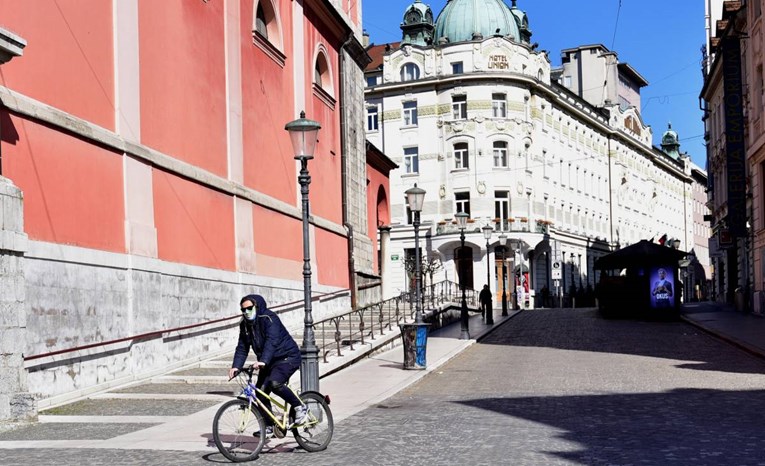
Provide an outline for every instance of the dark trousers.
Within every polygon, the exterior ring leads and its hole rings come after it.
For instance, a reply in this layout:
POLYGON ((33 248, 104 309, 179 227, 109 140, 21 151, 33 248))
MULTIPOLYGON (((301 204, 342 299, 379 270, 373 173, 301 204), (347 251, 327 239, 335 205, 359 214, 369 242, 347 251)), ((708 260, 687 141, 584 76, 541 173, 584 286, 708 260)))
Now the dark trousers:
MULTIPOLYGON (((302 404, 300 401, 287 386, 289 379, 300 368, 300 359, 285 359, 272 362, 271 364, 260 369, 256 385, 261 388, 264 392, 269 394, 273 392, 294 407, 302 404)), ((270 400, 258 394, 258 397, 270 411, 271 405, 270 400)), ((265 420, 268 425, 272 425, 273 421, 266 415, 265 420)))

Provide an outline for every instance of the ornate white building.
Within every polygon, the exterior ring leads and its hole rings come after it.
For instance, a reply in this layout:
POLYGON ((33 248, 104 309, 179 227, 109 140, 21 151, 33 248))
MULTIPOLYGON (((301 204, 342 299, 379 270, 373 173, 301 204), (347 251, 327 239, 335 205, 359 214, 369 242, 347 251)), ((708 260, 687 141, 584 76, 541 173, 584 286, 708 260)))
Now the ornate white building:
MULTIPOLYGON (((445 278, 458 281, 458 268, 464 266, 466 285, 479 290, 487 281, 499 297, 507 270, 529 272, 530 287, 539 295, 556 292, 553 268, 562 271, 558 285, 567 292, 595 285, 594 261, 614 248, 650 238, 680 239, 680 249, 693 248, 692 167, 686 154, 670 154, 652 146, 652 129, 644 124, 634 103, 642 78, 631 68, 619 67, 614 77, 630 85, 613 87, 617 98, 622 87, 630 92, 624 99, 607 99, 600 105, 591 103, 563 85, 563 69, 552 69, 547 54, 532 45, 527 15, 514 4, 510 8, 501 0, 450 0, 434 23, 430 8, 417 0, 404 13, 402 42, 369 48, 373 62, 366 70, 367 138, 400 165, 391 174, 391 238, 383 237, 385 298, 411 288, 404 265, 415 249, 414 234, 404 192, 416 184, 427 191, 422 215, 421 244, 423 256, 438 260, 445 266, 435 274, 435 282, 445 278), (454 221, 457 211, 470 214, 464 252, 460 255, 460 233, 454 221), (508 235, 512 250, 503 251, 497 241, 501 233, 508 235), (487 243, 480 228, 490 225, 495 231, 487 243)), ((599 45, 563 52, 600 54, 617 63, 616 54, 599 45)), ((513 281, 504 282, 509 294, 513 281)))

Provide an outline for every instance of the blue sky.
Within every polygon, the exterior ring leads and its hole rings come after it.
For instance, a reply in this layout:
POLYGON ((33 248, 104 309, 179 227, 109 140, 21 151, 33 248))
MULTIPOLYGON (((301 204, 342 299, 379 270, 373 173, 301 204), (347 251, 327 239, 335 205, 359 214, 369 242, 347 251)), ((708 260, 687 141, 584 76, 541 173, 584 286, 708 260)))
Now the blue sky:
MULTIPOLYGON (((658 145, 669 121, 680 136, 681 150, 689 153, 694 163, 704 168, 706 158, 698 96, 703 82, 701 71, 701 48, 705 41, 704 2, 696 0, 517 0, 518 7, 527 12, 532 33, 532 42, 539 42, 539 49, 548 51, 553 66, 560 66, 560 50, 588 44, 602 44, 617 53, 621 63, 630 63, 650 84, 641 91, 643 120, 654 129, 654 145, 658 145)), ((400 25, 405 9, 414 0, 362 0, 363 26, 376 44, 398 41, 401 37, 400 25)), ((424 0, 437 16, 447 0, 424 0)))

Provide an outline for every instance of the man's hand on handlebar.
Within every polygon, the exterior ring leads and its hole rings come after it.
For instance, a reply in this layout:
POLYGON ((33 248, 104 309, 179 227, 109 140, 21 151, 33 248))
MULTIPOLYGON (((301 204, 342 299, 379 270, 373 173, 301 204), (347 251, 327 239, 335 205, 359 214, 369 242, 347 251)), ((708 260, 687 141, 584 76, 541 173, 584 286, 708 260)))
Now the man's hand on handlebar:
MULTIPOLYGON (((239 374, 242 370, 241 368, 230 368, 228 373, 229 379, 230 380, 231 380, 239 374)), ((258 361, 254 363, 249 367, 249 368, 256 372, 261 368, 265 366, 265 363, 258 361)))

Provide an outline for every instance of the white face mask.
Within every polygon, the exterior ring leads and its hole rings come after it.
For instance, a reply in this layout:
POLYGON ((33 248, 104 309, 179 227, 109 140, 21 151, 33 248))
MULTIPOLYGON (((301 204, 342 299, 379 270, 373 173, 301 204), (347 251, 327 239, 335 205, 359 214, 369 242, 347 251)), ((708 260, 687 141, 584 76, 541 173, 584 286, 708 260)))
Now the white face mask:
POLYGON ((255 319, 257 307, 255 303, 253 305, 247 308, 242 308, 244 317, 248 320, 251 321, 255 319))

